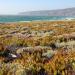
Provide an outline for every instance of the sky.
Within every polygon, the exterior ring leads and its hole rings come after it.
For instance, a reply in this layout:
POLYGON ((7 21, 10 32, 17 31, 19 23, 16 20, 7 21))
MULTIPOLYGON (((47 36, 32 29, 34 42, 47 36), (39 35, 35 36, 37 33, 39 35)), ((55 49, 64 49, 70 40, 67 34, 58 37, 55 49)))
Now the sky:
POLYGON ((18 14, 20 12, 32 11, 43 10, 47 10, 60 9, 68 8, 75 7, 75 0, 0 0, 0 14, 18 14))

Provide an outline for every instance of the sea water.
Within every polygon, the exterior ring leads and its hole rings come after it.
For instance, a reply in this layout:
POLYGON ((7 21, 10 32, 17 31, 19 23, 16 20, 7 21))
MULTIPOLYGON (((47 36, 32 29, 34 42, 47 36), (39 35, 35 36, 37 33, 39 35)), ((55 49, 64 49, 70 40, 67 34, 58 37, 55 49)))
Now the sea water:
POLYGON ((11 15, 13 16, 9 15, 11 16, 2 15, 4 16, 0 16, 0 23, 11 22, 21 22, 26 21, 24 22, 28 21, 26 22, 33 21, 43 21, 50 20, 48 21, 55 20, 62 20, 69 19, 72 18, 70 19, 74 18, 75 18, 75 17, 70 17, 58 16, 17 16, 19 15, 15 16, 17 15, 11 15))

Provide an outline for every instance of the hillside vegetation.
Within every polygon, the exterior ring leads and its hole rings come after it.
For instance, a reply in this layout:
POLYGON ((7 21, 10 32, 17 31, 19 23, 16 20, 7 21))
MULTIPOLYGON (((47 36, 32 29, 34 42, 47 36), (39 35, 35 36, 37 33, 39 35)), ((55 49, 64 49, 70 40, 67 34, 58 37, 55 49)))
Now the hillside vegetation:
POLYGON ((0 23, 0 75, 75 75, 75 22, 74 20, 72 21, 47 21, 29 22, 25 23, 21 22, 17 23, 0 23))

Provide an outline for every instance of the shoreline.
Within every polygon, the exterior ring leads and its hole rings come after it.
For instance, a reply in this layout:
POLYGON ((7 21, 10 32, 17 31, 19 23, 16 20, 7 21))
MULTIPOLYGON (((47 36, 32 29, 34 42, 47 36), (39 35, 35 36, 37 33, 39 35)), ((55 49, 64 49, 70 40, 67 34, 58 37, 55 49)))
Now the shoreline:
POLYGON ((28 21, 22 21, 10 22, 0 22, 0 24, 13 23, 25 23, 38 22, 53 22, 66 21, 75 21, 75 19, 71 19, 73 20, 40 20, 28 21))

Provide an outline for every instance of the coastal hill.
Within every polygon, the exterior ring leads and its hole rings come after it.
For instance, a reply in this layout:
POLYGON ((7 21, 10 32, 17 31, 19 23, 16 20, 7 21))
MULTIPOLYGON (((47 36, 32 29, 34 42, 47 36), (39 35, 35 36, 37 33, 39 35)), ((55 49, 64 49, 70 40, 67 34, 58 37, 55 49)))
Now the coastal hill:
POLYGON ((19 13, 19 15, 30 16, 75 16, 75 7, 71 8, 62 9, 52 10, 45 10, 35 11, 23 12, 19 13))

